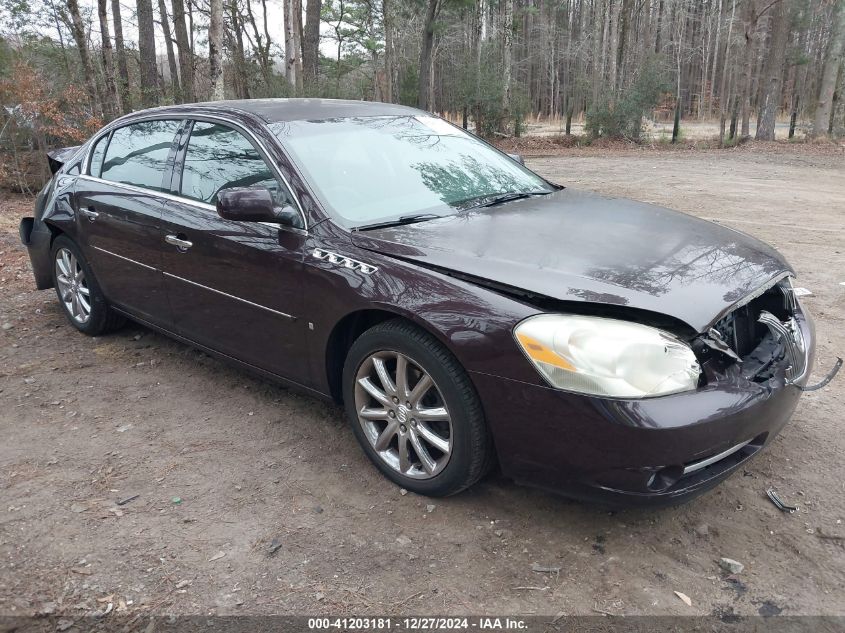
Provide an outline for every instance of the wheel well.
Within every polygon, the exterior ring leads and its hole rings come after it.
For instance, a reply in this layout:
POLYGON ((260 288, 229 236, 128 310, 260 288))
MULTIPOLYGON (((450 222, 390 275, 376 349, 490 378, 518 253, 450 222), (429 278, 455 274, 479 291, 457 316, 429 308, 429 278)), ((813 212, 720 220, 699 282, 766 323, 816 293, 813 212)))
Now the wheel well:
POLYGON ((397 318, 405 318, 400 315, 385 310, 369 309, 355 312, 346 316, 337 323, 330 336, 326 351, 326 371, 331 395, 337 403, 342 403, 342 378, 343 368, 347 354, 356 339, 367 330, 380 323, 397 318))
POLYGON ((51 234, 51 238, 50 243, 51 249, 53 243, 57 237, 65 233, 61 229, 50 222, 45 221, 44 224, 49 230, 51 234))

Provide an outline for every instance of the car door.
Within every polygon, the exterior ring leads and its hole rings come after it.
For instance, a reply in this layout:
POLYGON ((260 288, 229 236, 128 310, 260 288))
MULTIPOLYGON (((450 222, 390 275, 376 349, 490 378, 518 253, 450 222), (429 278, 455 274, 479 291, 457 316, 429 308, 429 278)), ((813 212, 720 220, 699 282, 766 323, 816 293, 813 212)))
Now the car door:
POLYGON ((116 129, 96 140, 90 153, 85 175, 80 177, 75 192, 82 245, 100 285, 110 302, 144 319, 165 326, 170 325, 171 313, 160 270, 163 249, 160 226, 177 146, 176 140, 185 121, 178 119, 142 120, 116 129))
POLYGON ((228 187, 265 186, 272 190, 278 204, 288 203, 299 207, 282 179, 244 130, 223 123, 197 120, 192 124, 187 142, 183 142, 177 159, 171 189, 175 197, 166 203, 162 223, 162 239, 165 246, 162 261, 165 284, 179 333, 195 342, 296 382, 309 382, 305 323, 299 317, 302 307, 301 280, 306 232, 269 223, 234 221, 220 218, 215 207, 218 192, 228 187))

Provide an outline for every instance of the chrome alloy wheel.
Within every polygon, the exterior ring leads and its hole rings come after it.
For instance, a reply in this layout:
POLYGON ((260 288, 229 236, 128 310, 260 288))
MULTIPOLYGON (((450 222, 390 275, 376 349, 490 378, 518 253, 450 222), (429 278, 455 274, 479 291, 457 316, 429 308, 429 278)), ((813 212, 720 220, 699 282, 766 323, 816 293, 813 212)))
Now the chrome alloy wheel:
POLYGON ((355 405, 359 422, 369 442, 381 459, 392 468, 405 476, 416 479, 429 479, 440 473, 449 461, 452 449, 452 429, 451 418, 441 393, 431 376, 410 358, 395 351, 381 351, 368 356, 358 368, 355 386, 355 405))
POLYGON ((79 324, 85 324, 90 318, 91 311, 90 292, 82 267, 74 254, 68 248, 60 248, 56 253, 55 259, 56 277, 60 297, 69 315, 79 324))

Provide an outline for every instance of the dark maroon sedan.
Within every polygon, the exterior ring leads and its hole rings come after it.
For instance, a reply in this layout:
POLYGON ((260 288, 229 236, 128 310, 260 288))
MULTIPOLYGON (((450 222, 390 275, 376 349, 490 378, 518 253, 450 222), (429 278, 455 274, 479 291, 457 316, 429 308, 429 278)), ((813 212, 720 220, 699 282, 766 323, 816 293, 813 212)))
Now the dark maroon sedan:
POLYGON ((225 102, 159 108, 135 113, 109 124, 82 146, 50 155, 54 176, 39 195, 34 216, 20 225, 39 289, 54 287, 69 321, 82 332, 96 336, 121 325, 127 317, 264 375, 344 404, 354 433, 367 455, 388 478, 408 489, 426 495, 451 495, 475 483, 496 462, 511 479, 577 496, 615 502, 674 503, 711 488, 771 441, 790 418, 813 364, 813 326, 791 289, 792 269, 774 249, 744 234, 663 208, 566 189, 545 180, 512 158, 437 117, 415 109, 378 103, 296 99, 225 102))

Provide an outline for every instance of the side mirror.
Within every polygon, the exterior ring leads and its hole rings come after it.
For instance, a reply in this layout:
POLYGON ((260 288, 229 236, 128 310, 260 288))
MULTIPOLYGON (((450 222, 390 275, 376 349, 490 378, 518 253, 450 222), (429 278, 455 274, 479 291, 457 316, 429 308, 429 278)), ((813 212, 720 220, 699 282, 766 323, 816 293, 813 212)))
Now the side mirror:
POLYGON ((517 154, 508 153, 507 155, 512 159, 521 165, 525 166, 525 162, 524 159, 521 155, 517 154))
POLYGON ((271 222, 302 229, 302 219, 298 211, 289 205, 280 208, 275 205, 272 193, 266 187, 240 187, 225 189, 218 193, 216 206, 218 214, 225 219, 244 222, 271 222))

